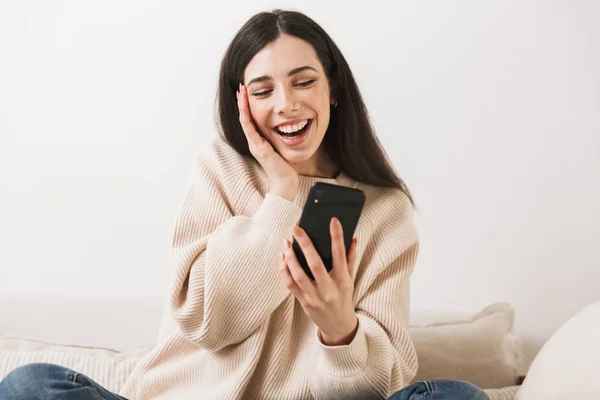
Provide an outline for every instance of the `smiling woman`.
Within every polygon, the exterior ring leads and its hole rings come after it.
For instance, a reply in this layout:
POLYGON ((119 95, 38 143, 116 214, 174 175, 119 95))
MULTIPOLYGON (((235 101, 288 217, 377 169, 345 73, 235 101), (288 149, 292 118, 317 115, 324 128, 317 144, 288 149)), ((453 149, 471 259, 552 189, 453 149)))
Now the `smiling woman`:
POLYGON ((418 366, 415 349, 406 329, 409 310, 409 280, 415 265, 420 243, 414 226, 412 198, 403 182, 394 172, 370 125, 367 111, 348 65, 334 42, 316 22, 301 13, 278 10, 253 16, 235 36, 224 57, 221 68, 217 103, 221 136, 198 157, 194 180, 178 217, 172 239, 175 267, 169 295, 170 318, 164 322, 163 339, 137 366, 118 395, 109 392, 84 375, 57 365, 33 364, 15 370, 0 383, 0 399, 168 399, 381 399, 416 400, 424 397, 442 399, 487 399, 481 390, 464 382, 442 381, 411 384, 418 366), (361 189, 365 196, 364 207, 347 253, 344 242, 344 226, 335 218, 325 221, 331 241, 332 268, 326 269, 308 234, 297 226, 311 186, 318 182, 361 189), (289 241, 295 238, 315 279, 310 279, 299 263, 289 241))
POLYGON ((239 154, 252 157, 249 145, 241 126, 237 122, 239 113, 234 94, 241 83, 247 88, 249 96, 249 108, 258 132, 269 141, 278 153, 297 167, 301 175, 333 176, 340 171, 360 182, 380 187, 396 188, 404 192, 412 202, 412 198, 407 187, 394 171, 370 124, 368 112, 350 68, 338 47, 319 24, 300 13, 280 10, 269 13, 260 13, 251 18, 239 31, 226 51, 221 68, 217 100, 221 135, 239 154), (299 137, 287 138, 275 127, 298 124, 308 120, 308 129, 299 137))

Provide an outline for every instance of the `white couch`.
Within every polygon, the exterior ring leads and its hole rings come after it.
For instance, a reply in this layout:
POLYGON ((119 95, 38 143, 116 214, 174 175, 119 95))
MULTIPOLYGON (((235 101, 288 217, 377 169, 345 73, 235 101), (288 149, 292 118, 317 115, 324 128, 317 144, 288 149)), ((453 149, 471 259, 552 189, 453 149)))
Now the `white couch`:
MULTIPOLYGON (((161 297, 132 298, 116 297, 75 297, 17 294, 0 294, 0 379, 17 366, 31 362, 51 362, 77 370, 89 376, 112 391, 117 391, 135 365, 154 344, 158 335, 165 310, 165 299, 161 297)), ((520 387, 515 385, 518 377, 527 368, 523 363, 521 343, 512 332, 514 312, 506 303, 497 303, 477 312, 429 310, 414 310, 411 317, 411 334, 420 357, 419 379, 462 378, 487 388, 488 395, 494 400, 512 400, 520 387)))

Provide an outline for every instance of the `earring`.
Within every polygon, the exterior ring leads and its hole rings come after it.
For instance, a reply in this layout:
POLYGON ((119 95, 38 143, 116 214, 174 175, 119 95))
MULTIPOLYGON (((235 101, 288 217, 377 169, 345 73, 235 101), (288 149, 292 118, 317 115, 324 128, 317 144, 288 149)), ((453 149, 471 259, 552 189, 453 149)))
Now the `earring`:
POLYGON ((338 100, 336 96, 336 100, 334 104, 333 103, 333 108, 336 108, 338 105, 338 100))

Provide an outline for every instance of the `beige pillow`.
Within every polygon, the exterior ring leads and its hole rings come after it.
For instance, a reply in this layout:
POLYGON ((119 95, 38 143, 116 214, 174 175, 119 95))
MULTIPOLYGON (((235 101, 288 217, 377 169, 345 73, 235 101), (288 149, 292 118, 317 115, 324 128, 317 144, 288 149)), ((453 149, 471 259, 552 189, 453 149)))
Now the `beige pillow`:
POLYGON ((117 392, 131 373, 136 365, 151 349, 150 347, 141 347, 132 351, 122 352, 109 349, 63 345, 0 335, 0 381, 13 370, 20 366, 31 363, 49 363, 59 365, 77 371, 89 377, 110 391, 117 392))
POLYGON ((586 307, 563 325, 544 345, 532 363, 522 387, 515 399, 520 400, 529 400, 600 399, 600 301, 586 307))
POLYGON ((419 367, 415 381, 439 379, 455 379, 470 382, 484 389, 491 388, 500 388, 517 384, 523 357, 521 343, 513 333, 514 310, 508 303, 495 303, 487 307, 477 314, 466 320, 431 324, 424 326, 409 326, 409 332, 417 352, 419 367))

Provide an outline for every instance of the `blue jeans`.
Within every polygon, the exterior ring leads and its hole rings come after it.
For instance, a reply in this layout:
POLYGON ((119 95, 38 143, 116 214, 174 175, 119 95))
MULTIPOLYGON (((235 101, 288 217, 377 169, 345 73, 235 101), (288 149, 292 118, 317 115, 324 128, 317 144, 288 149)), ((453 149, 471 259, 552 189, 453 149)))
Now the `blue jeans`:
MULTIPOLYGON (((0 383, 0 400, 128 400, 105 389, 89 378, 84 375, 63 367, 51 364, 36 363, 22 366, 9 373, 0 383)), ((393 394, 388 400, 489 400, 488 396, 480 389, 473 385, 462 381, 441 380, 438 381, 417 382, 393 394)))
POLYGON ((489 397, 478 387, 468 382, 453 380, 436 380, 432 381, 423 381, 414 383, 403 389, 395 393, 386 400, 457 400, 461 399, 468 400, 489 400, 489 397))
POLYGON ((9 373, 0 383, 0 400, 123 400, 127 399, 110 392, 86 376, 66 368, 54 364, 36 363, 22 366, 9 373))

